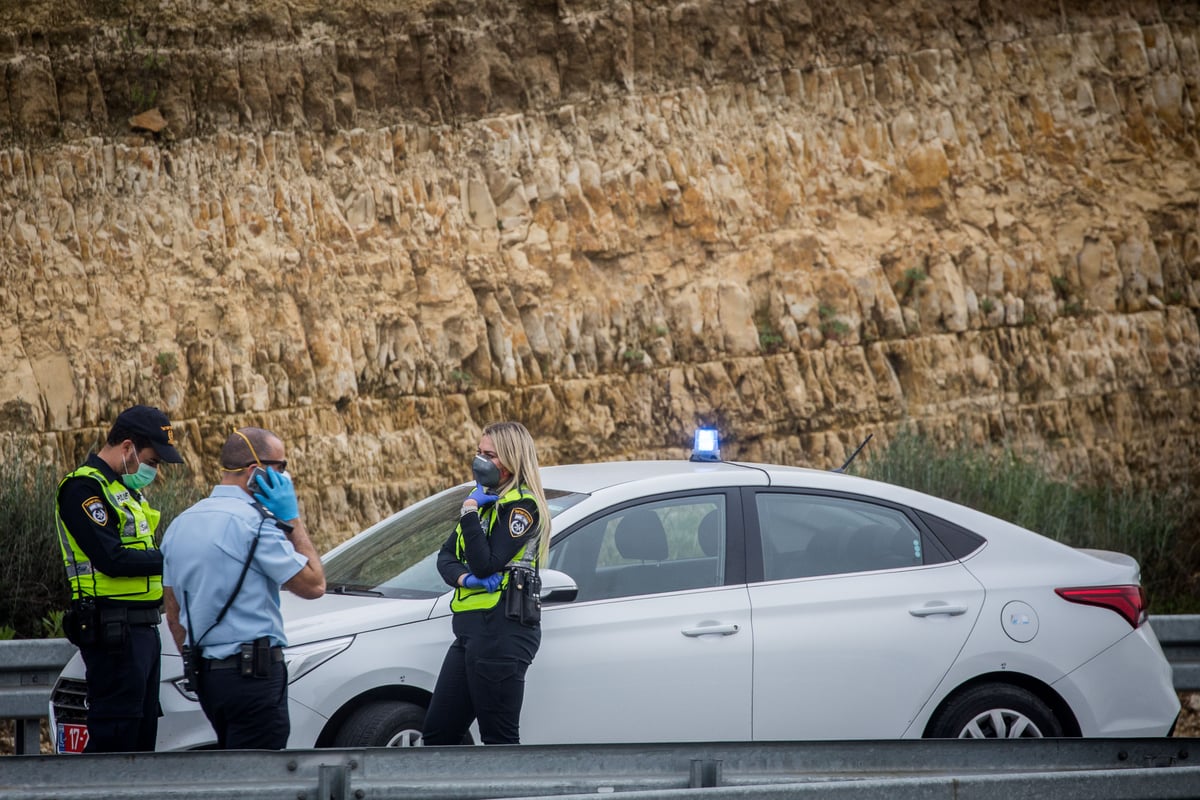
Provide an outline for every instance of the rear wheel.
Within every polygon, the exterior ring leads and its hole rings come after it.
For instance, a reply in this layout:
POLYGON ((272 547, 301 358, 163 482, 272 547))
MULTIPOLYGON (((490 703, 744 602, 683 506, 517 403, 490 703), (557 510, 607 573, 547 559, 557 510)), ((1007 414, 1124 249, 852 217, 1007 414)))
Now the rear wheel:
POLYGON ((400 701, 376 701, 363 706, 351 714, 342 725, 333 740, 333 747, 407 747, 420 745, 425 709, 412 703, 400 701))
POLYGON ((1026 689, 1006 684, 990 683, 971 688, 951 700, 936 716, 930 727, 930 738, 1038 738, 1063 736, 1062 725, 1053 712, 1041 699, 1026 689))

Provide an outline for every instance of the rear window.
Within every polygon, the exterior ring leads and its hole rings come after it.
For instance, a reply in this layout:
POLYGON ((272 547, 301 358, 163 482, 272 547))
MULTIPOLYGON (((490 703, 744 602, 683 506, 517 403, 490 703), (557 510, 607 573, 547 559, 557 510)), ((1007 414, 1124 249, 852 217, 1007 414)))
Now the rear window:
POLYGON ((954 559, 962 559, 979 549, 987 542, 983 537, 955 524, 930 514, 917 510, 917 514, 947 551, 954 559))
POLYGON ((944 561, 946 557, 926 548, 923 535, 901 510, 847 497, 764 491, 756 494, 756 500, 763 552, 763 578, 768 581, 826 575, 917 567, 944 561))

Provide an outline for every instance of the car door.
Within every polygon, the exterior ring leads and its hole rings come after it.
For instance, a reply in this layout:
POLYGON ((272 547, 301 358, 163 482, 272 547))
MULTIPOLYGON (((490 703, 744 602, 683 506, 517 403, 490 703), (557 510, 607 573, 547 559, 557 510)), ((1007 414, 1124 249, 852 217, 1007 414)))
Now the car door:
POLYGON ((555 541, 548 566, 568 573, 580 588, 573 603, 543 607, 541 648, 527 676, 522 722, 523 743, 748 740, 750 736, 752 633, 743 569, 741 525, 731 532, 730 509, 737 504, 737 493, 712 492, 694 495, 663 497, 605 512, 584 522, 555 541))
POLYGON ((979 613, 985 591, 976 579, 919 529, 902 509, 855 498, 759 490, 747 504, 748 527, 758 535, 748 559, 754 632, 753 736, 755 740, 900 738, 959 654, 979 613))

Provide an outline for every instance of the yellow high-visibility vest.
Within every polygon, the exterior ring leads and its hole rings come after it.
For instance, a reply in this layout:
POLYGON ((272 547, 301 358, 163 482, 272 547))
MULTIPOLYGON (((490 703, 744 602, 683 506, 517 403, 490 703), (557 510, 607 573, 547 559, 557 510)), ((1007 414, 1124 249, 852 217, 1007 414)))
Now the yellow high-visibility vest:
MULTIPOLYGON (((451 602, 452 612, 489 609, 494 607, 499 602, 502 592, 508 583, 509 577, 507 570, 503 575, 502 581, 496 592, 489 592, 483 588, 468 588, 461 586, 457 587, 451 602)), ((511 489, 490 506, 480 512, 481 521, 489 539, 495 524, 500 515, 500 508, 524 498, 533 498, 532 494, 526 487, 522 486, 511 489)), ((461 522, 456 526, 456 557, 465 564, 465 542, 461 522)), ((520 560, 530 542, 527 542, 514 557, 514 561, 520 560)), ((531 543, 536 547, 537 543, 536 538, 531 543)))
MULTIPOLYGON (((58 536, 73 600, 83 597, 97 597, 136 601, 161 601, 162 593, 162 575, 116 577, 99 572, 80 548, 62 520, 60 509, 56 500, 55 517, 58 536)), ((162 513, 152 508, 144 499, 137 499, 121 481, 108 481, 101 471, 85 464, 64 477, 63 482, 75 477, 86 477, 96 481, 112 509, 117 512, 117 528, 120 533, 121 547, 136 550, 154 549, 154 534, 162 513)))

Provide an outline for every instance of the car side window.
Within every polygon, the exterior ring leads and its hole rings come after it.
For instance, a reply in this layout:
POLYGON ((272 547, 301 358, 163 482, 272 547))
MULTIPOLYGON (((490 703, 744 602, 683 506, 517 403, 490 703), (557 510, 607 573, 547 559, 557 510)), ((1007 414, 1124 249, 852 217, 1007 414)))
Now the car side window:
MULTIPOLYGON (((844 498, 814 495, 764 492, 757 495, 757 507, 764 554, 763 574, 765 580, 773 580, 913 567, 927 563, 925 542, 920 531, 897 509, 844 498)), ((935 562, 941 557, 931 553, 935 562)))
POLYGON ((725 569, 725 534, 726 502, 723 494, 666 499, 625 508, 592 520, 554 544, 549 566, 568 573, 579 587, 577 602, 686 590, 721 585, 725 569))

